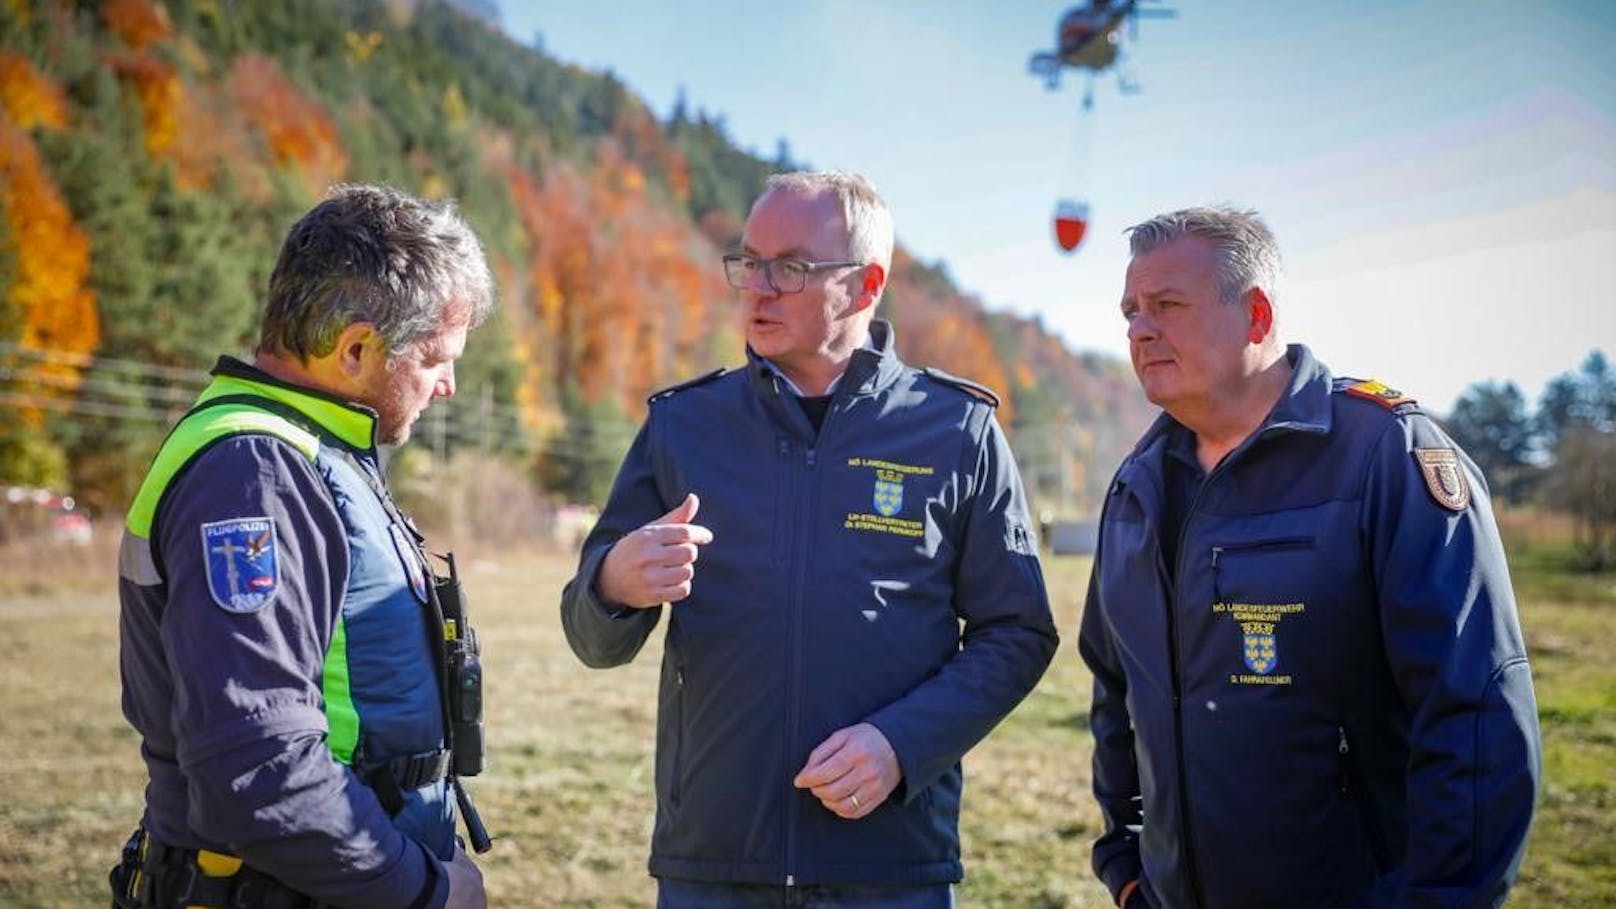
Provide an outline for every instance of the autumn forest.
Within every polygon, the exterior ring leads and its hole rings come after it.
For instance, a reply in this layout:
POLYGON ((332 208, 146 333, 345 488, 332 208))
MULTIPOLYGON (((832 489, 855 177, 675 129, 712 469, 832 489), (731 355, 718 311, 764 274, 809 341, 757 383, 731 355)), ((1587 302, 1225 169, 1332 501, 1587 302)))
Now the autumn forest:
MULTIPOLYGON (((495 448, 556 500, 598 500, 650 390, 742 358, 741 325, 716 260, 738 235, 747 206, 770 172, 812 164, 790 159, 784 141, 771 159, 733 144, 721 116, 683 102, 663 121, 613 76, 569 66, 445 4, 349 0, 290 4, 194 0, 0 0, 0 482, 65 488, 101 509, 121 509, 162 434, 215 356, 251 348, 256 307, 282 232, 334 182, 386 182, 431 197, 454 197, 484 240, 498 285, 499 310, 491 327, 475 334, 460 380, 452 444, 495 448), (481 430, 472 431, 465 415, 480 405, 481 430)), ((991 311, 955 286, 943 264, 925 264, 900 250, 884 307, 909 362, 941 367, 995 388, 1030 486, 1048 507, 1084 511, 1149 414, 1123 365, 1096 355, 1077 355, 1034 321, 991 311)))

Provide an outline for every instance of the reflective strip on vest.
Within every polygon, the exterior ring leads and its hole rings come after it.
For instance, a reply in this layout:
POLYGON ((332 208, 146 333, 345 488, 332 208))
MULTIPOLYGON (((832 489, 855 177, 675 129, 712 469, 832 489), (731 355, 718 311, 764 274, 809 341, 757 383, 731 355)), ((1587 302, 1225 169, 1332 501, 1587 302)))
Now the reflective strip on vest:
POLYGON ((328 727, 328 746, 336 758, 345 765, 351 765, 359 737, 359 717, 351 694, 349 665, 346 644, 345 618, 339 613, 325 658, 322 679, 322 692, 328 727))
MULTIPOLYGON (((232 435, 257 434, 271 435, 293 446, 313 462, 322 446, 317 436, 278 414, 258 409, 246 403, 223 404, 192 414, 178 424, 163 445, 129 509, 125 525, 131 535, 149 542, 157 507, 170 482, 198 454, 215 441, 232 435)), ((359 715, 351 693, 344 617, 339 610, 324 661, 321 685, 328 730, 328 746, 339 761, 349 766, 359 739, 359 715)), ((205 393, 201 400, 216 396, 205 393)), ((153 571, 152 583, 159 582, 153 571)), ((137 582, 145 579, 135 575, 137 582)))
POLYGON ((243 404, 230 404, 207 409, 182 420, 164 443, 130 507, 126 520, 126 528, 138 537, 149 538, 157 507, 169 483, 194 456, 214 441, 227 436, 248 433, 258 433, 272 435, 292 445, 313 461, 321 445, 317 437, 281 416, 243 404))

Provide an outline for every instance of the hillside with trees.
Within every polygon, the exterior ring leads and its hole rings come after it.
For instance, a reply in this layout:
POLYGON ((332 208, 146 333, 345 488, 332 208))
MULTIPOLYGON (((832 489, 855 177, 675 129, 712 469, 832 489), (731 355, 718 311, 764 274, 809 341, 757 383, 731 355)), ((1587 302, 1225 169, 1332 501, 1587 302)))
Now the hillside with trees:
MULTIPOLYGON (((803 163, 737 148, 719 115, 681 103, 664 122, 615 77, 570 66, 440 2, 231 3, 226 0, 6 0, 0 11, 0 483, 69 489, 103 511, 123 507, 168 423, 183 409, 216 354, 250 349, 257 307, 284 228, 336 181, 386 182, 430 197, 454 197, 486 243, 501 303, 494 324, 472 336, 457 398, 422 444, 440 455, 469 447, 498 452, 560 500, 599 500, 650 390, 717 366, 738 364, 743 343, 733 297, 716 262, 768 174, 803 163)), ((1074 354, 1037 322, 991 311, 956 287, 944 269, 899 251, 886 304, 906 359, 976 378, 1004 395, 1003 418, 1042 505, 1074 514, 1094 505, 1110 470, 1150 415, 1123 363, 1074 354)))

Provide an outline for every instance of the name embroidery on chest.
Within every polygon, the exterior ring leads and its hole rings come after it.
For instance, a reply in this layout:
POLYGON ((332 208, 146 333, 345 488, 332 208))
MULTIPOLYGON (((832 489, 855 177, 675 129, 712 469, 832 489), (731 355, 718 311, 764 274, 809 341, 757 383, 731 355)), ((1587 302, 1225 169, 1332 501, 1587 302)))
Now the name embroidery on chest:
POLYGON ((886 533, 906 537, 917 538, 924 536, 924 522, 900 517, 904 502, 904 483, 906 477, 931 475, 935 473, 935 467, 924 465, 910 465, 872 458, 852 457, 847 462, 848 467, 856 469, 871 469, 873 477, 871 512, 849 512, 844 521, 844 529, 886 533))
POLYGON ((1282 622, 1288 617, 1306 613, 1306 603, 1266 604, 1241 603, 1213 603, 1212 610, 1215 615, 1225 615, 1241 626, 1241 653, 1243 665, 1250 672, 1229 674, 1229 683, 1240 685, 1289 685, 1294 682, 1291 674, 1273 674, 1280 662, 1279 629, 1282 622))

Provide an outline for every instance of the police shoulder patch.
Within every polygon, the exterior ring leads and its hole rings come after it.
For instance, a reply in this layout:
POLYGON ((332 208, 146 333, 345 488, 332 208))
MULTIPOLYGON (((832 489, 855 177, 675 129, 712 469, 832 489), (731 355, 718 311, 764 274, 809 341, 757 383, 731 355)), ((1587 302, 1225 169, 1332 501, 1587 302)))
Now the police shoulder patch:
POLYGON ((1462 512, 1470 504, 1471 490, 1455 450, 1450 448, 1417 448, 1412 451, 1420 467, 1427 489, 1438 504, 1451 511, 1462 512))
POLYGON ((218 606, 228 612, 242 614, 256 611, 272 599, 278 588, 278 569, 273 522, 266 515, 206 523, 201 526, 202 547, 210 595, 218 606))
POLYGON ((960 389, 994 407, 998 407, 1001 402, 1000 397, 988 387, 964 378, 959 377, 933 367, 927 367, 920 369, 922 373, 935 380, 960 389))
POLYGON ((1334 390, 1359 398, 1373 402, 1389 410, 1395 410, 1401 413, 1417 405, 1416 399, 1386 385, 1377 379, 1361 380, 1343 378, 1335 380, 1334 390))
POLYGON ((702 375, 658 390, 648 396, 647 402, 652 403, 671 396, 680 391, 706 383, 726 374, 727 368, 721 367, 702 375))

